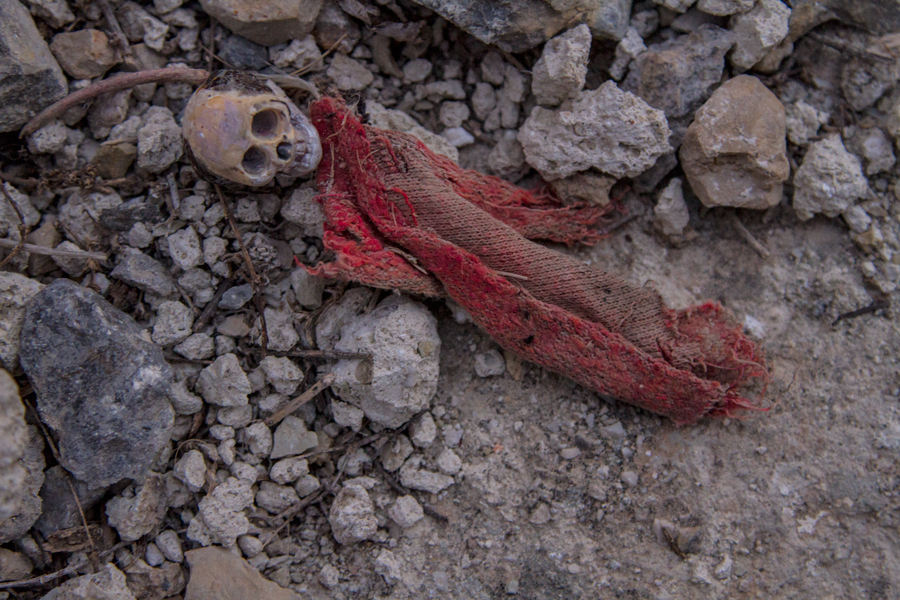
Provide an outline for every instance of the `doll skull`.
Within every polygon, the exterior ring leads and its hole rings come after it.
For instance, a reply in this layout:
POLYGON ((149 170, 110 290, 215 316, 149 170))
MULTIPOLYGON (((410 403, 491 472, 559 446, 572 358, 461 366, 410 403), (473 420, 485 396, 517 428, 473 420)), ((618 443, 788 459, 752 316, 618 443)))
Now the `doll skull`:
POLYGON ((315 128, 278 86, 271 82, 245 73, 223 72, 199 88, 191 97, 185 109, 183 120, 183 136, 187 152, 201 176, 208 179, 220 178, 244 186, 258 187, 270 184, 278 174, 293 176, 305 175, 315 170, 321 157, 321 144, 315 128))

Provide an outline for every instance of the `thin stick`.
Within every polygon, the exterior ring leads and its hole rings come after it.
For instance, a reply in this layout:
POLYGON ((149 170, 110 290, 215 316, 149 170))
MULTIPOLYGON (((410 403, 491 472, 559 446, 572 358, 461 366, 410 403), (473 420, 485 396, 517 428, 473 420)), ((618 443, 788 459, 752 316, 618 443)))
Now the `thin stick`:
POLYGON ((178 82, 198 85, 204 82, 209 76, 209 72, 205 70, 180 67, 164 67, 166 68, 120 74, 93 84, 82 90, 73 93, 50 106, 29 121, 23 128, 20 134, 20 138, 30 135, 48 123, 61 116, 69 109, 86 101, 108 93, 117 92, 147 83, 155 83, 178 82))
POLYGON ((200 332, 207 324, 211 319, 217 307, 225 292, 233 286, 234 278, 230 278, 222 283, 216 291, 212 299, 206 305, 192 327, 192 331, 196 333, 200 332))
POLYGON ((315 350, 294 350, 287 352, 273 352, 272 354, 276 356, 292 357, 312 359, 332 360, 349 359, 373 359, 372 355, 368 353, 339 351, 315 350))
MULTIPOLYGON (((54 256, 84 259, 88 260, 104 261, 108 260, 108 256, 100 252, 96 252, 50 248, 25 243, 21 245, 21 251, 27 253, 39 255, 54 256)), ((0 239, 0 247, 7 248, 14 248, 20 244, 10 240, 0 239)))
MULTIPOLYGON (((0 583, 0 590, 21 587, 26 587, 41 586, 61 578, 71 575, 77 574, 78 571, 90 563, 90 559, 85 560, 55 572, 46 574, 38 577, 24 580, 0 583)), ((114 553, 121 548, 133 543, 132 541, 123 541, 98 554, 98 558, 104 558, 114 553)))
POLYGON ((116 17, 107 0, 97 0, 97 1, 109 26, 112 30, 118 46, 121 56, 125 58, 131 58, 133 55, 130 45, 116 17))
POLYGON ((770 254, 769 250, 760 242, 752 234, 740 220, 738 216, 734 213, 731 213, 731 219, 732 223, 739 233, 744 239, 761 257, 765 259, 769 258, 770 254))
POLYGON ((8 263, 20 252, 25 244, 25 239, 28 234, 28 228, 25 224, 23 214, 20 208, 6 188, 6 183, 0 178, 0 187, 5 198, 16 214, 18 221, 19 240, 15 244, 12 250, 0 263, 0 269, 8 263))
POLYGON ((280 422, 286 417, 311 400, 323 390, 334 382, 335 375, 331 373, 325 375, 322 379, 314 384, 298 397, 290 401, 282 408, 271 415, 263 422, 270 427, 280 422))
POLYGON ((219 185, 213 184, 221 204, 227 220, 238 242, 251 279, 251 283, 254 290, 254 298, 260 322, 260 346, 264 357, 266 356, 268 340, 267 326, 264 311, 264 304, 261 292, 261 279, 255 270, 250 256, 237 225, 230 207, 226 201, 221 189, 219 185))

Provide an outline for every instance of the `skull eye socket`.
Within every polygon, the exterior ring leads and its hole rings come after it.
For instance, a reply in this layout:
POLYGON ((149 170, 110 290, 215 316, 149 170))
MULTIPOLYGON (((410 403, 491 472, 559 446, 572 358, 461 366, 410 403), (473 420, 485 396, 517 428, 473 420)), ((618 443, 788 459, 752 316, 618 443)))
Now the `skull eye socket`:
POLYGON ((277 131, 279 120, 279 114, 273 109, 266 109, 255 114, 252 119, 251 126, 251 131, 257 136, 266 138, 274 135, 277 131))
POLYGON ((288 160, 291 156, 291 144, 285 142, 281 142, 276 148, 276 152, 279 158, 283 160, 288 160))
POLYGON ((265 153, 257 147, 251 147, 244 153, 241 164, 245 171, 252 173, 260 173, 265 169, 267 162, 265 153))

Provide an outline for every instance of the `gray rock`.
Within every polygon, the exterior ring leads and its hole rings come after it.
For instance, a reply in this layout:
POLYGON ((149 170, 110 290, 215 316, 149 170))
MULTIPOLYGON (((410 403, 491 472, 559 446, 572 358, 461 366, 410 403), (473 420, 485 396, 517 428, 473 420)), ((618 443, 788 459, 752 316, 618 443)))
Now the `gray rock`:
MULTIPOLYGON (((215 344, 213 338, 209 335, 205 333, 197 333, 188 336, 184 341, 174 347, 173 350, 180 355, 190 360, 203 360, 212 357, 215 353, 215 344)), ((193 414, 194 411, 190 413, 182 413, 176 408, 177 414, 193 414)))
POLYGON ((307 475, 309 471, 307 460, 291 457, 280 460, 273 465, 269 472, 270 479, 276 483, 284 485, 291 483, 307 475))
POLYGON ((731 20, 731 29, 735 36, 735 42, 733 50, 730 55, 730 61, 738 73, 751 68, 760 61, 774 48, 784 40, 788 33, 788 24, 792 10, 779 0, 758 0, 755 6, 747 12, 735 15, 731 20))
POLYGON ((404 83, 419 83, 425 80, 431 74, 433 67, 432 63, 425 59, 415 59, 406 63, 402 68, 404 83))
POLYGON ((537 46, 565 28, 583 23, 589 26, 594 37, 619 40, 623 36, 628 23, 631 7, 631 0, 588 0, 584 2, 546 2, 539 0, 522 0, 515 2, 481 2, 477 0, 417 0, 417 3, 427 7, 486 44, 494 45, 508 52, 520 52, 537 46))
POLYGON ((269 455, 272 449, 273 441, 272 432, 264 422, 256 422, 244 428, 244 441, 250 453, 261 457, 269 455))
POLYGON ((68 93, 67 81, 44 39, 38 31, 30 14, 18 0, 1 0, 0 5, 0 59, 4 63, 3 76, 0 80, 0 132, 16 131, 36 114, 68 93))
POLYGON ((422 457, 415 455, 407 460, 400 469, 400 479, 403 486, 436 494, 454 484, 454 479, 450 476, 421 469, 422 457))
POLYGON ((430 412, 427 412, 411 424, 409 430, 409 436, 412 443, 419 448, 429 448, 435 440, 437 432, 434 420, 430 412))
POLYGON ((59 29, 75 20, 75 16, 70 9, 66 0, 27 0, 27 4, 31 13, 35 16, 43 20, 54 29, 59 29))
POLYGON ((412 526, 424 517, 424 511, 414 496, 406 495, 398 498, 390 508, 388 514, 392 520, 403 528, 407 528, 412 526))
POLYGON ((302 419, 292 416, 287 416, 278 426, 273 435, 273 443, 270 458, 275 459, 299 455, 318 446, 318 438, 315 432, 308 432, 302 419))
POLYGON ((158 473, 151 473, 136 489, 128 488, 121 494, 111 499, 106 505, 105 511, 110 525, 115 527, 123 541, 135 541, 157 529, 164 518, 167 506, 164 480, 158 473))
POLYGON ((4 520, 19 514, 22 507, 26 478, 28 474, 24 466, 20 463, 28 438, 28 432, 24 418, 25 410, 14 379, 5 370, 0 370, 0 483, 0 521, 4 520))
POLYGON ((701 105, 720 82, 725 65, 725 55, 735 42, 733 33, 711 25, 703 25, 696 32, 661 43, 652 45, 632 62, 630 71, 623 84, 623 89, 639 96, 651 106, 664 111, 667 117, 676 118, 688 115, 701 105))
POLYGON ((297 388, 304 378, 304 374, 290 358, 284 357, 267 356, 261 360, 259 365, 263 370, 266 376, 266 380, 274 387, 276 392, 280 394, 291 395, 297 391, 297 388))
POLYGON ((71 491, 70 482, 74 487, 82 509, 89 510, 102 498, 108 488, 104 486, 96 488, 90 488, 70 475, 60 466, 56 465, 46 470, 44 480, 40 489, 39 517, 33 527, 45 537, 53 533, 76 526, 82 523, 79 505, 75 500, 71 491))
POLYGON ((314 200, 317 190, 309 188, 297 188, 279 212, 286 221, 300 226, 305 236, 322 238, 324 231, 325 214, 321 204, 314 200))
MULTIPOLYGON (((850 107, 857 111, 862 111, 872 106, 890 89, 900 80, 900 65, 895 61, 877 61, 866 57, 852 56, 842 62, 840 86, 850 107)), ((868 38, 857 33, 851 40, 855 40, 861 46, 868 44, 868 38)))
POLYGON ((291 286, 298 303, 305 308, 310 309, 314 309, 319 308, 322 304, 322 297, 326 282, 324 278, 313 275, 301 268, 297 268, 292 271, 291 276, 291 286))
POLYGON ((269 59, 276 67, 283 68, 293 67, 295 69, 299 69, 310 68, 314 70, 319 70, 323 67, 322 58, 322 54, 319 48, 316 44, 315 38, 311 35, 307 35, 304 39, 293 39, 287 47, 279 49, 275 48, 269 48, 269 59))
POLYGON ((801 100, 785 105, 786 119, 786 128, 788 140, 797 146, 805 146, 809 143, 809 139, 816 136, 820 127, 828 122, 830 115, 801 100))
POLYGON ((180 538, 176 532, 170 529, 168 529, 159 533, 155 539, 155 543, 166 559, 175 563, 180 563, 184 560, 184 556, 180 538))
POLYGON ((249 40, 239 35, 232 35, 222 43, 221 48, 218 53, 227 64, 231 65, 239 70, 250 70, 257 71, 262 69, 267 66, 268 60, 268 51, 266 47, 249 40))
POLYGON ((847 25, 862 29, 874 35, 882 35, 900 32, 900 13, 896 0, 793 0, 791 4, 795 15, 791 23, 791 39, 798 39, 808 31, 826 21, 836 19, 847 25))
POLYGON ((374 513, 374 506, 366 490, 362 486, 352 485, 343 487, 336 497, 329 512, 328 518, 335 540, 342 545, 348 545, 369 539, 377 532, 377 520, 374 513))
POLYGON ((200 239, 195 229, 189 226, 179 230, 171 234, 167 237, 168 243, 169 254, 176 266, 185 271, 203 264, 203 253, 201 249, 200 239))
POLYGON ((413 447, 407 436, 401 434, 391 442, 383 446, 380 452, 380 460, 382 465, 386 471, 391 472, 400 469, 405 461, 413 453, 413 447))
POLYGON ((399 110, 388 109, 378 103, 368 102, 367 107, 370 124, 375 127, 406 133, 412 135, 422 141, 432 151, 447 157, 457 163, 459 154, 456 148, 446 139, 420 126, 413 118, 399 110))
POLYGON ((655 224, 665 236, 680 236, 689 222, 689 211, 684 199, 682 188, 682 180, 674 177, 667 186, 660 192, 657 203, 654 209, 654 216, 655 224))
POLYGON ((711 15, 722 16, 732 15, 745 12, 753 8, 757 0, 699 0, 697 4, 699 10, 711 15))
POLYGON ((374 75, 364 65, 354 59, 342 54, 337 54, 332 61, 326 73, 340 91, 358 91, 364 89, 374 81, 374 75))
MULTIPOLYGON (((178 564, 163 562, 159 568, 152 567, 139 558, 130 563, 125 570, 127 586, 138 600, 153 600, 171 594, 176 597, 184 588, 186 583, 184 572, 178 564)), ((152 543, 148 545, 148 550, 152 545, 152 543)))
POLYGON ((624 76, 627 68, 634 59, 647 49, 643 39, 637 29, 633 27, 629 27, 624 38, 619 43, 616 48, 614 61, 609 68, 610 77, 619 82, 624 76))
MULTIPOLYGON (((275 351, 288 352, 298 343, 300 338, 294 326, 294 310, 286 304, 280 308, 266 307, 264 311, 268 336, 268 348, 275 351)), ((254 338, 259 339, 259 322, 254 329, 254 338)))
POLYGON ((861 206, 857 205, 842 213, 842 217, 852 231, 860 234, 865 233, 869 228, 872 222, 871 218, 861 206))
POLYGON ((470 109, 466 103, 455 101, 448 101, 441 104, 439 115, 439 120, 444 127, 460 127, 470 117, 470 109))
POLYGON ((314 493, 320 489, 321 485, 318 479, 311 475, 301 476, 294 484, 294 488, 300 497, 304 498, 314 493))
POLYGON ((98 573, 81 576, 67 581, 43 596, 40 600, 136 600, 126 583, 126 576, 111 563, 107 563, 98 573))
POLYGON ((316 324, 316 342, 319 349, 334 350, 336 344, 340 338, 343 327, 357 316, 370 301, 373 294, 372 290, 364 287, 356 287, 345 292, 338 301, 331 305, 322 312, 316 324))
POLYGON ((177 295, 177 288, 172 277, 162 264, 141 252, 134 251, 126 254, 123 259, 109 275, 114 278, 121 280, 144 291, 163 297, 171 297, 177 295))
POLYGON ((688 129, 679 154, 683 168, 693 190, 706 206, 729 206, 741 208, 765 209, 780 203, 784 184, 791 172, 786 153, 785 110, 779 99, 755 77, 743 75, 731 79, 721 86, 697 112, 694 121, 688 129))
POLYGON ((57 120, 50 123, 39 129, 28 138, 28 151, 34 154, 51 154, 61 150, 66 143, 68 133, 68 129, 62 122, 57 120))
POLYGON ((554 106, 571 97, 575 97, 584 87, 591 44, 591 35, 588 27, 582 24, 552 39, 545 45, 541 56, 532 69, 532 90, 538 103, 545 106, 554 106))
POLYGON ((393 296, 385 300, 369 314, 350 319, 341 330, 341 338, 334 346, 338 351, 371 353, 373 360, 341 359, 334 366, 335 381, 332 388, 341 399, 362 409, 370 420, 388 427, 396 428, 427 406, 436 391, 440 345, 435 319, 424 306, 405 297, 393 296))
POLYGON ((486 377, 503 375, 506 369, 504 359, 498 350, 492 349, 482 354, 476 354, 474 358, 476 375, 480 377, 486 377))
POLYGON ((42 508, 42 499, 39 494, 45 481, 44 439, 36 426, 27 425, 27 440, 23 448, 19 464, 25 469, 25 476, 22 480, 18 495, 19 499, 19 507, 16 514, 4 519, 0 519, 0 544, 16 539, 27 533, 41 514, 42 508))
POLYGON ((135 224, 140 223, 151 225, 159 223, 164 220, 158 205, 137 198, 102 211, 99 220, 102 225, 114 231, 123 232, 128 232, 135 224))
POLYGON ((894 166, 896 159, 891 142, 882 129, 876 127, 861 129, 853 136, 847 148, 866 160, 866 175, 873 175, 890 170, 894 166))
POLYGON ((109 241, 109 233, 101 223, 102 214, 122 204, 122 198, 115 192, 108 193, 96 192, 87 193, 82 190, 78 190, 70 195, 64 204, 60 206, 59 219, 63 229, 73 237, 75 242, 85 244, 107 245, 109 241))
POLYGON ((223 295, 217 307, 223 310, 233 311, 238 310, 243 307, 246 303, 252 299, 254 292, 251 284, 243 284, 245 285, 234 286, 228 289, 223 295))
POLYGON ((547 180, 559 179, 587 169, 595 168, 614 177, 634 177, 653 165, 657 158, 671 150, 668 141, 670 131, 664 114, 633 94, 621 91, 614 82, 608 81, 596 90, 582 92, 569 108, 552 111, 536 106, 520 130, 518 138, 524 150, 527 161, 547 180))
POLYGON ((197 389, 206 401, 212 404, 226 407, 247 405, 248 401, 248 396, 252 391, 251 385, 234 354, 228 353, 217 358, 214 363, 206 367, 201 371, 197 381, 197 389))
POLYGON ((206 482, 207 469, 204 457, 199 450, 190 450, 182 456, 175 465, 173 470, 174 476, 184 483, 191 492, 198 492, 205 486, 206 482))
POLYGON ((831 218, 847 210, 859 199, 866 196, 868 192, 868 182, 863 174, 859 159, 848 152, 838 134, 832 134, 811 145, 794 177, 794 188, 793 205, 800 219, 807 220, 820 212, 831 218))
POLYGON ((187 551, 185 556, 190 566, 190 576, 184 596, 184 600, 209 600, 213 598, 224 600, 252 600, 256 599, 277 600, 300 600, 313 597, 309 595, 300 595, 265 578, 243 558, 223 548, 211 547, 187 551))
POLYGON ((516 138, 517 132, 513 130, 507 130, 488 155, 488 166, 493 174, 509 181, 516 181, 525 175, 528 168, 526 164, 524 152, 520 143, 516 138))
MULTIPOLYGON (((243 510, 252 504, 254 496, 250 483, 231 477, 218 486, 200 501, 198 514, 192 519, 188 527, 187 537, 205 546, 218 544, 228 547, 234 546, 238 537, 249 532, 250 524, 243 510)), ((190 562, 190 552, 187 553, 190 562)))
POLYGON ((6 272, 0 272, 0 366, 14 372, 18 368, 19 358, 20 337, 25 317, 25 307, 29 300, 45 286, 37 281, 16 273, 6 272))
POLYGON ((157 318, 151 337, 152 341, 160 346, 172 346, 185 340, 191 333, 191 327, 193 323, 193 312, 182 303, 174 301, 167 301, 160 304, 157 313, 157 318))
POLYGON ((167 398, 172 376, 159 348, 143 339, 140 329, 132 319, 108 303, 100 296, 68 280, 59 279, 35 295, 27 307, 23 329, 20 361, 37 394, 37 405, 43 421, 57 433, 62 465, 80 480, 92 487, 114 484, 122 479, 139 479, 166 444, 173 425, 174 412, 167 398))
POLYGON ((159 173, 167 168, 182 156, 183 150, 181 139, 182 129, 175 121, 171 111, 165 107, 151 106, 143 118, 143 126, 138 130, 137 159, 137 167, 151 173, 159 173))
POLYGON ((464 128, 460 127, 452 127, 444 130, 440 135, 449 142, 454 148, 460 148, 474 143, 475 137, 464 128))
POLYGON ((496 92, 491 84, 482 82, 477 83, 470 99, 475 116, 480 120, 484 120, 496 105, 497 101, 496 92))
POLYGON ((444 449, 438 456, 435 461, 440 472, 446 475, 452 476, 458 473, 462 467, 462 462, 460 458, 456 453, 449 449, 444 449))
POLYGON ((234 33, 263 46, 271 46, 295 39, 301 39, 311 32, 322 4, 322 0, 201 0, 200 4, 206 13, 234 33))
POLYGON ((256 505, 270 513, 276 515, 287 509, 299 501, 299 497, 293 488, 285 485, 281 485, 268 481, 264 481, 259 484, 259 489, 255 496, 256 505))

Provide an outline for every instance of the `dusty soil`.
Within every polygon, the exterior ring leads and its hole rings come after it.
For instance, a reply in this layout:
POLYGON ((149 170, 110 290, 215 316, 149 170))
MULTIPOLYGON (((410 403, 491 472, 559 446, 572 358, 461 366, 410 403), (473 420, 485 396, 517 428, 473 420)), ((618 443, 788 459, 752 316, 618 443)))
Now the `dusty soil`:
MULTIPOLYGON (((757 256, 718 214, 697 221, 702 237, 680 251, 662 244, 641 222, 633 223, 580 256, 639 283, 652 282, 671 305, 680 306, 715 297, 739 316, 752 316, 764 326, 763 345, 773 368, 767 393, 772 409, 737 419, 711 419, 683 429, 643 411, 602 399, 561 377, 527 364, 520 381, 509 375, 484 380, 473 375, 473 354, 493 347, 492 341, 471 324, 460 325, 443 315, 440 332, 443 343, 439 392, 434 402, 440 424, 460 425, 464 431, 459 452, 464 464, 462 481, 432 502, 450 520, 444 524, 428 518, 399 535, 393 552, 402 565, 403 585, 394 587, 390 597, 451 597, 500 598, 517 588, 523 598, 891 598, 900 590, 897 536, 900 431, 897 364, 900 335, 894 317, 868 315, 831 325, 837 316, 872 302, 856 270, 857 253, 841 227, 820 219, 803 225, 786 216, 766 225, 758 217, 750 228, 772 251, 768 261, 757 256), (690 540, 684 549, 668 541, 653 523, 667 519, 690 540), (603 427, 619 420, 625 428, 623 439, 604 434, 603 427), (579 457, 565 461, 559 451, 572 446, 581 450, 579 457), (638 484, 631 488, 620 477, 627 470, 638 474, 638 484)), ((338 549, 336 556, 351 562, 365 549, 338 549)))

